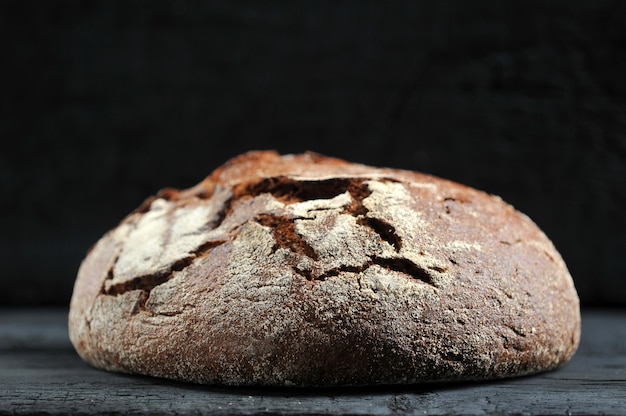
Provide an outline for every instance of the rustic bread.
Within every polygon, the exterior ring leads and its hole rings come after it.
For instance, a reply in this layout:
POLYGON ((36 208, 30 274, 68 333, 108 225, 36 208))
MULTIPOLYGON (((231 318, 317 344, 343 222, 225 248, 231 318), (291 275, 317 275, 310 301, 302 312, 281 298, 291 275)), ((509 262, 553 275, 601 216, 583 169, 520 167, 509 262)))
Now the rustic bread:
POLYGON ((94 245, 80 267, 71 302, 69 325, 71 340, 82 359, 102 369, 211 384, 320 386, 491 379, 551 370, 567 362, 578 346, 580 331, 579 300, 565 263, 550 241, 532 221, 497 197, 448 181, 415 172, 368 167, 310 153, 282 156, 272 152, 251 152, 233 159, 195 187, 182 191, 168 189, 149 199, 94 245))

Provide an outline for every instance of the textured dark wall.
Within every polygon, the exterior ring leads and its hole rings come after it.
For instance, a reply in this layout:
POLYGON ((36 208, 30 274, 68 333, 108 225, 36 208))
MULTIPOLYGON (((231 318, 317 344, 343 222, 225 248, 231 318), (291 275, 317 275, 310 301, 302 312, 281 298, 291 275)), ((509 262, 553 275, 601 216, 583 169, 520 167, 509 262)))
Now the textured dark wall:
POLYGON ((311 150, 359 162, 418 170, 448 178, 500 195, 540 224, 564 256, 585 304, 626 305, 626 31, 626 1, 486 1, 327 2, 61 1, 54 2, 10 1, 0 3, 1 82, 0 103, 0 254, 2 287, 0 303, 67 303, 79 263, 88 248, 106 231, 160 187, 190 187, 231 156, 247 150, 273 148, 285 153, 311 150))

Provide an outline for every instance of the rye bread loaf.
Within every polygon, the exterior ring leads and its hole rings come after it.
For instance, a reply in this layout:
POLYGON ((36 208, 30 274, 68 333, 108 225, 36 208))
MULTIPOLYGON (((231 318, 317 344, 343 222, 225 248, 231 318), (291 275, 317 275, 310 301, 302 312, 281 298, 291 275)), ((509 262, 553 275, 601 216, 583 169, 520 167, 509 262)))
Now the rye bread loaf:
POLYGON ((84 361, 102 369, 211 384, 323 386, 489 379, 528 374, 553 369, 567 362, 578 346, 580 331, 579 299, 565 264, 551 242, 531 220, 497 197, 445 180, 414 172, 368 167, 311 153, 281 156, 273 152, 250 152, 231 160, 193 188, 181 191, 168 189, 151 198, 98 241, 85 258, 79 270, 71 302, 69 327, 72 343, 84 361))

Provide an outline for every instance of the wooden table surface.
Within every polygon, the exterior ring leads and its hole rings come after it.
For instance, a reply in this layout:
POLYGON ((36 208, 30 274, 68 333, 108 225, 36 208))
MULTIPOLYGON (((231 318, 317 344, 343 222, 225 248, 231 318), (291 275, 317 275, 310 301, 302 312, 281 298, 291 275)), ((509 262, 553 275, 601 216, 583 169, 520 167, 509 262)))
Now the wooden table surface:
POLYGON ((87 366, 75 353, 68 339, 66 321, 67 311, 62 309, 5 309, 0 309, 0 414, 186 414, 392 414, 403 413, 425 415, 458 414, 480 415, 489 414, 595 415, 626 414, 626 310, 584 310, 583 315, 583 335, 579 351, 566 366, 556 371, 533 376, 492 382, 436 385, 393 386, 369 388, 317 389, 261 389, 202 386, 146 377, 109 373, 87 366))

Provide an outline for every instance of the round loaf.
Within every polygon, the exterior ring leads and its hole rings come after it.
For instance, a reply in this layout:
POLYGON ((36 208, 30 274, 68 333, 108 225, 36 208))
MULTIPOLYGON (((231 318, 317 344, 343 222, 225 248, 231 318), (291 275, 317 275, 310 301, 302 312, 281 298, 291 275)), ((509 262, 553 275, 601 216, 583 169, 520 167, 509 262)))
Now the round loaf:
POLYGON ((82 358, 97 368, 201 383, 230 385, 321 386, 383 384, 490 379, 528 374, 553 369, 567 362, 578 346, 580 331, 579 301, 568 268, 550 241, 532 221, 499 198, 455 183, 415 172, 369 167, 311 153, 281 156, 273 152, 251 152, 232 159, 193 188, 181 191, 167 189, 152 197, 98 241, 85 258, 79 270, 71 302, 69 325, 71 341, 82 358))

